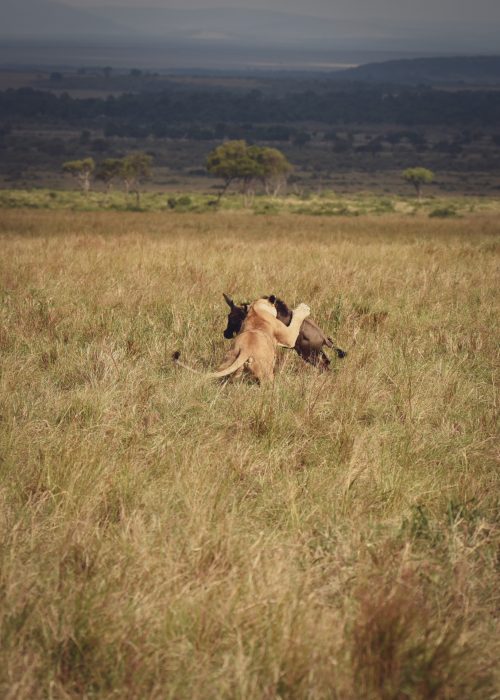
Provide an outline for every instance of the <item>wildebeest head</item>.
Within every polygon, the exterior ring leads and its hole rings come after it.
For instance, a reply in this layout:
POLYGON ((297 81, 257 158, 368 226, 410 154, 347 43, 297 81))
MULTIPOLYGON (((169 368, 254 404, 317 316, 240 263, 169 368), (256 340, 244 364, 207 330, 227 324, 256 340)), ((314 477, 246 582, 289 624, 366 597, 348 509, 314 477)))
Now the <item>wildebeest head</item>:
POLYGON ((241 305, 236 305, 232 299, 227 294, 223 293, 224 298, 230 309, 228 316, 228 323, 223 335, 227 339, 231 339, 240 332, 241 327, 248 313, 249 304, 245 303, 241 305))
MULTIPOLYGON (((240 332, 243 322, 247 316, 250 303, 244 303, 240 305, 236 305, 232 299, 227 294, 223 293, 224 298, 230 309, 228 316, 228 323, 224 333, 225 339, 231 339, 240 332)), ((269 295, 263 297, 271 302, 275 307, 277 311, 277 318, 286 325, 289 325, 292 319, 292 311, 282 300, 273 295, 269 295)))
POLYGON ((288 326, 291 322, 293 316, 292 311, 282 299, 276 298, 274 304, 277 311, 277 318, 283 323, 288 326))
MULTIPOLYGON (((224 298, 230 309, 228 316, 228 322, 223 334, 226 339, 231 339, 240 332, 242 325, 248 313, 250 303, 244 303, 240 305, 236 305, 232 299, 227 294, 223 293, 224 298)), ((267 300, 277 308, 277 317, 287 325, 291 322, 292 314, 285 303, 275 297, 275 295, 261 297, 267 300), (286 314, 280 314, 279 304, 282 304, 286 310, 286 314), (283 316, 287 317, 286 321, 283 316)))

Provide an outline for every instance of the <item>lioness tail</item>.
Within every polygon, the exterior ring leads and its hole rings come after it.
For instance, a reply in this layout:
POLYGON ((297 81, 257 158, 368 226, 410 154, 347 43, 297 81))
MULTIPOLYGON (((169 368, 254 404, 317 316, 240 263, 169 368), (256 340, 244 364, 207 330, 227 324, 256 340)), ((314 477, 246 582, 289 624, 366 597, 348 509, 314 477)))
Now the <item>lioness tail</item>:
POLYGON ((192 368, 180 361, 180 351, 174 352, 172 357, 175 363, 190 371, 204 376, 208 378, 222 378, 235 372, 243 366, 251 356, 240 353, 231 365, 227 368, 216 372, 206 373, 200 371, 196 369, 192 368))

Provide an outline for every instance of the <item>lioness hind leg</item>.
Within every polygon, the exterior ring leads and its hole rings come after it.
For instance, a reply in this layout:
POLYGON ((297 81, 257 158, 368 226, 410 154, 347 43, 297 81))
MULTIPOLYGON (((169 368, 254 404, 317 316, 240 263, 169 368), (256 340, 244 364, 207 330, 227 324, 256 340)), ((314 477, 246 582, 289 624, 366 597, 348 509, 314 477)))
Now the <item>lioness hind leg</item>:
POLYGON ((233 373, 232 378, 234 380, 240 379, 242 376, 244 369, 243 365, 242 367, 239 368, 233 373))
POLYGON ((266 362, 259 360, 254 360, 249 366, 250 370, 255 377, 261 384, 266 383, 272 382, 274 379, 273 363, 266 362))

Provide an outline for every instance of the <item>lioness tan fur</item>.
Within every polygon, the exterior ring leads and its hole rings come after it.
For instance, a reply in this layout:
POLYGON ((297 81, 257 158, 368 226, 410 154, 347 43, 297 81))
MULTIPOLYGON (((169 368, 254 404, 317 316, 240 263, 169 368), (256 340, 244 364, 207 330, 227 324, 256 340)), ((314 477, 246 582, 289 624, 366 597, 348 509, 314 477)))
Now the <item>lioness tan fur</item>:
MULTIPOLYGON (((273 381, 277 346, 294 347, 302 322, 310 313, 309 307, 305 304, 300 304, 294 310, 291 324, 287 326, 277 319, 277 312, 273 302, 266 298, 260 298, 251 304, 241 330, 237 336, 233 346, 226 356, 218 371, 206 374, 205 377, 218 378, 242 372, 246 366, 259 382, 273 381)), ((179 354, 175 353, 174 359, 178 364, 192 371, 197 371, 179 361, 179 354)))

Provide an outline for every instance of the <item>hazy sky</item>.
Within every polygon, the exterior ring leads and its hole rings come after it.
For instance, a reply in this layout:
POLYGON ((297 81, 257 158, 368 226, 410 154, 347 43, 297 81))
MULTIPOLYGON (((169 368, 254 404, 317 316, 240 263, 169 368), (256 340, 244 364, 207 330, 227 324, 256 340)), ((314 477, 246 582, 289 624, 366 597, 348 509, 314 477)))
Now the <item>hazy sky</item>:
POLYGON ((500 33, 500 0, 250 0, 176 0, 100 0, 59 0, 75 7, 88 8, 99 6, 158 7, 186 9, 209 8, 234 8, 279 10, 309 15, 322 16, 328 18, 351 18, 360 19, 364 17, 393 19, 426 22, 449 20, 453 23, 463 23, 471 21, 475 24, 483 24, 491 29, 492 23, 497 23, 500 33))

